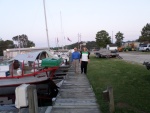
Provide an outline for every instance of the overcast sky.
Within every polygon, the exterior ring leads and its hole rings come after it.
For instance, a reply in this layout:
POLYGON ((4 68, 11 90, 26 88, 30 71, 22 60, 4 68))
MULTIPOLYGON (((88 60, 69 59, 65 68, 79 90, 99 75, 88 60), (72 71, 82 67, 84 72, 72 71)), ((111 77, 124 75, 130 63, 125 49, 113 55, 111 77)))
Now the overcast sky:
MULTIPOLYGON (((52 47, 56 45, 55 40, 57 36, 59 40, 59 45, 71 44, 78 41, 77 34, 81 33, 81 41, 90 41, 95 40, 95 36, 97 32, 101 30, 106 30, 111 37, 113 32, 113 38, 117 32, 120 31, 124 34, 125 41, 129 40, 133 40, 137 39, 140 35, 141 29, 148 23, 150 23, 150 0, 45 0, 46 4, 47 17, 48 25, 48 29, 50 44, 52 47), (73 42, 65 41, 64 37, 69 37, 73 42), (62 16, 62 31, 61 28, 61 18, 62 16), (60 15, 61 11, 61 17, 60 15)), ((3 40, 12 39, 12 37, 17 35, 26 34, 31 41, 35 42, 37 47, 46 47, 47 43, 44 17, 43 0, 0 0, 0 36, 3 40)))

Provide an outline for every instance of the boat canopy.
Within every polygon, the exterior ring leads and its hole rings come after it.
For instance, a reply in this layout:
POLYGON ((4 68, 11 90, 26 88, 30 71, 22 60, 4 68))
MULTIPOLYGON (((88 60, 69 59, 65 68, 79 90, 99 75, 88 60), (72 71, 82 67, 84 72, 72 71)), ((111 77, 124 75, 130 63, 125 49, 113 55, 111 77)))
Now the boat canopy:
POLYGON ((47 57, 52 58, 54 58, 54 56, 52 56, 52 53, 51 55, 49 51, 38 51, 36 52, 31 52, 24 54, 20 54, 13 58, 13 60, 26 61, 32 61, 41 60, 45 58, 49 58, 47 57))

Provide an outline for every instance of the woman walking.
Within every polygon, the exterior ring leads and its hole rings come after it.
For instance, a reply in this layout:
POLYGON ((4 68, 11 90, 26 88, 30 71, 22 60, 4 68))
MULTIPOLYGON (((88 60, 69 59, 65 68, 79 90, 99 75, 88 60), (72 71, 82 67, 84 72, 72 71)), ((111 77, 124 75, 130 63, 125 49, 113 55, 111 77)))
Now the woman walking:
POLYGON ((84 71, 84 74, 87 74, 87 65, 89 61, 89 57, 90 53, 88 52, 86 47, 83 47, 83 51, 81 51, 80 59, 81 65, 81 75, 84 71))

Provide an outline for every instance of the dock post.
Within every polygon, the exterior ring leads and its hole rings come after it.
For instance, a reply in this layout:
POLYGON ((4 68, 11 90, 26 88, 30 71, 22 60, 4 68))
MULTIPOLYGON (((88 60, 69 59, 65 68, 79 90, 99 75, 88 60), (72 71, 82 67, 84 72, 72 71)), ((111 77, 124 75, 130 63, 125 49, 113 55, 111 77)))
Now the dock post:
POLYGON ((109 109, 110 113, 114 113, 115 110, 114 103, 113 90, 113 88, 112 87, 108 87, 109 97, 109 109))
POLYGON ((38 113, 38 104, 37 95, 36 86, 34 85, 29 85, 27 88, 28 104, 29 104, 29 113, 38 113))
POLYGON ((73 53, 69 52, 69 68, 71 65, 72 54, 73 53))

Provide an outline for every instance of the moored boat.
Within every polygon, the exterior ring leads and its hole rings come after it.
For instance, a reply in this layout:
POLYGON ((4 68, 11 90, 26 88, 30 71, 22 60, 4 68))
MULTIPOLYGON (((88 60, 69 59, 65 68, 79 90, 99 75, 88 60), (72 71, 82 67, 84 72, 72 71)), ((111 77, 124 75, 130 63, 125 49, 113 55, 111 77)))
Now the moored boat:
POLYGON ((12 59, 7 61, 2 61, 4 62, 0 63, 0 91, 1 89, 0 96, 14 93, 16 91, 14 91, 16 87, 22 84, 34 84, 38 85, 44 82, 46 82, 53 78, 53 76, 55 72, 59 67, 61 65, 62 59, 54 57, 49 51, 39 51, 35 52, 31 52, 26 54, 20 54, 16 56, 16 57, 12 59))

